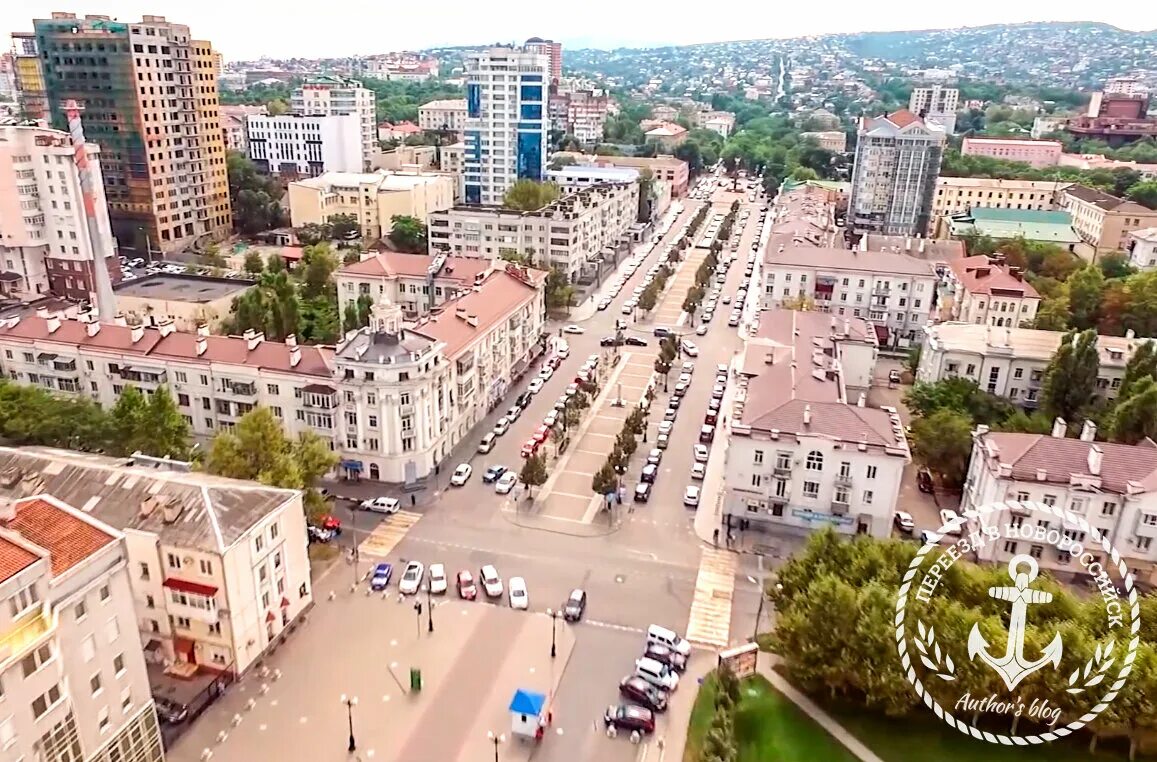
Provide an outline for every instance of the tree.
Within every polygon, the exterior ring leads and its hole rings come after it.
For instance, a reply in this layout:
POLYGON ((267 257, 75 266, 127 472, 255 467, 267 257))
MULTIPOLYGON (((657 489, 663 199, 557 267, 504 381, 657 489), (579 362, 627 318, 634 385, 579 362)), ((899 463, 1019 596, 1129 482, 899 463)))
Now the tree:
POLYGON ((1122 279, 1134 274, 1136 271, 1130 263, 1128 255, 1122 252, 1113 252, 1099 257, 1097 264, 1106 280, 1115 279, 1122 279))
POLYGON ((336 214, 329 217, 326 222, 330 225, 333 239, 345 240, 355 237, 360 234, 361 229, 356 217, 349 214, 336 214))
POLYGON ((296 229, 295 234, 299 242, 304 246, 310 246, 333 240, 333 228, 327 223, 320 224, 310 222, 296 229))
POLYGON ((539 182, 528 179, 518 179, 507 191, 503 200, 503 206, 509 209, 521 211, 535 211, 547 205, 557 199, 560 194, 560 187, 555 182, 539 182))
POLYGON ((640 296, 637 305, 644 313, 648 313, 654 309, 657 303, 659 292, 659 287, 656 281, 652 281, 652 283, 648 284, 640 296))
POLYGON ((1152 376, 1143 378, 1132 384, 1130 396, 1118 402, 1113 411, 1110 418, 1109 436, 1114 441, 1129 444, 1135 444, 1147 438, 1157 439, 1157 383, 1152 376))
POLYGON ((337 269, 338 263, 328 244, 323 244, 308 246, 303 250, 301 262, 297 271, 301 273, 302 283, 301 293, 304 298, 311 299, 321 296, 330 285, 333 272, 337 269))
MULTIPOLYGON (((553 170, 558 170, 564 167, 576 165, 577 163, 576 159, 572 156, 566 155, 558 155, 553 158, 550 167, 553 170)), ((566 136, 564 136, 563 140, 566 140, 566 136)), ((564 150, 560 146, 560 150, 564 150)))
POLYGON ((1128 188, 1125 194, 1127 198, 1140 204, 1152 210, 1157 209, 1157 180, 1150 180, 1137 183, 1128 188))
POLYGON ((139 437, 144 427, 143 423, 145 418, 147 402, 144 396, 136 386, 130 385, 123 390, 109 414, 111 439, 115 451, 121 454, 129 454, 140 449, 139 437))
POLYGON ((545 484, 548 476, 543 455, 537 453, 526 459, 519 476, 521 482, 527 485, 531 492, 533 488, 545 484))
POLYGON ((286 268, 284 260, 277 252, 274 252, 269 255, 266 261, 266 272, 270 274, 275 274, 284 271, 286 268))
POLYGON ((1145 378, 1157 378, 1157 348, 1151 341, 1145 341, 1137 344, 1127 363, 1121 385, 1116 400, 1118 404, 1134 394, 1134 387, 1145 378))
POLYGON ((311 432, 305 432, 295 441, 287 437, 280 422, 267 407, 256 407, 242 417, 232 431, 222 431, 213 438, 202 465, 206 472, 231 478, 253 480, 267 485, 295 489, 312 489, 320 478, 336 466, 338 458, 325 441, 311 432))
POLYGON ((137 445, 143 453, 159 457, 169 457, 183 459, 188 456, 191 434, 189 424, 177 406, 167 386, 161 385, 150 396, 140 421, 141 427, 136 434, 137 445))
POLYGON ((285 191, 278 180, 259 174, 253 162, 240 153, 228 152, 226 163, 234 229, 243 234, 251 234, 282 227, 288 223, 285 212, 279 203, 285 191))
POLYGON ((214 268, 222 268, 226 267, 227 263, 224 257, 220 252, 219 247, 216 243, 210 243, 200 255, 200 260, 203 265, 214 268))
POLYGON ((1070 325, 1077 330, 1095 328, 1098 322, 1101 301, 1105 286, 1105 277, 1100 268, 1092 267, 1085 267, 1070 276, 1065 284, 1065 290, 1068 298, 1070 325))
POLYGON ((1051 417, 1060 417, 1073 424, 1081 420, 1093 402, 1100 365, 1096 330, 1088 330, 1078 334, 1072 330, 1065 336, 1045 371, 1041 400, 1041 409, 1051 417))
POLYGON ((415 217, 407 215, 395 215, 391 218, 392 228, 387 238, 401 251, 412 253, 425 253, 427 249, 427 227, 422 221, 415 217))
POLYGON ((594 475, 592 479, 592 490, 595 494, 604 495, 616 490, 618 485, 618 477, 609 459, 594 475))
POLYGON ((544 287, 545 291, 546 308, 555 310, 565 307, 569 309, 573 298, 574 290, 570 283, 568 275, 556 266, 549 271, 544 287))
POLYGON ((971 431, 972 422, 965 414, 949 409, 940 409, 928 416, 915 419, 912 424, 913 451, 923 464, 939 475, 945 484, 955 487, 962 485, 972 447, 971 431))
POLYGON ((264 272, 265 267, 260 252, 254 249, 250 249, 246 254, 244 258, 243 268, 247 274, 258 276, 264 272))
POLYGON ((1068 298, 1066 293, 1060 297, 1044 299, 1042 305, 1038 310, 1033 325, 1036 330, 1063 331, 1068 330, 1070 314, 1068 307, 1068 298))

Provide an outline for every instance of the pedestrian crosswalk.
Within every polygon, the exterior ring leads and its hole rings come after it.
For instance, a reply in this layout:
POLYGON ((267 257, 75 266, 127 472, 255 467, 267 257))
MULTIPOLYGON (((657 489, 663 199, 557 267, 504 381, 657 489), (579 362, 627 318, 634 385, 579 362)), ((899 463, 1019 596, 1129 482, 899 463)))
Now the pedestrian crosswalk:
POLYGON ((713 548, 703 548, 686 632, 688 641, 723 649, 729 645, 729 635, 737 556, 733 553, 713 548))
POLYGON ((365 556, 384 557, 388 556, 417 522, 423 514, 402 510, 390 515, 359 544, 358 549, 359 555, 365 556))

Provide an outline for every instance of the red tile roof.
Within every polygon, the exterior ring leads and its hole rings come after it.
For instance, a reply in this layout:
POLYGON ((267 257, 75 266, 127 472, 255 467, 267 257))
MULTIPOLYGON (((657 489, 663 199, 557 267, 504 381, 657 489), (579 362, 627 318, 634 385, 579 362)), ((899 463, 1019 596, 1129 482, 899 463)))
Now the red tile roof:
MULTIPOLYGON (((426 254, 414 254, 391 251, 384 251, 364 260, 341 267, 337 272, 338 276, 345 275, 392 278, 397 277, 425 277, 428 269, 434 260, 426 254)), ((490 268, 491 260, 483 258, 457 257, 446 257, 445 262, 435 277, 436 279, 472 282, 476 276, 490 268)))
POLYGON ((35 497, 15 502, 15 517, 0 524, 6 528, 17 532, 31 543, 45 549, 50 554, 52 574, 58 576, 65 573, 117 539, 114 535, 82 516, 79 512, 54 503, 44 498, 35 497))
POLYGON ((1087 442, 1079 439, 1054 437, 1046 435, 1004 432, 990 432, 982 436, 982 441, 997 446, 997 462, 1012 465, 1012 479, 1068 485, 1072 474, 1090 474, 1088 457, 1093 444, 1102 450, 1101 489, 1126 494, 1129 481, 1139 484, 1147 491, 1157 490, 1157 445, 1150 439, 1136 445, 1103 442, 1087 442), (1038 479, 1038 471, 1044 471, 1045 480, 1038 479))
POLYGON ((35 563, 40 557, 23 546, 0 535, 0 582, 4 582, 35 563))
MULTIPOLYGON (((490 275, 478 289, 470 291, 458 298, 446 303, 436 312, 414 326, 414 330, 421 334, 445 343, 445 356, 452 359, 478 337, 483 336, 520 304, 535 297, 537 288, 533 283, 537 276, 529 283, 505 271, 496 271, 490 275)), ((538 274, 545 278, 545 273, 530 269, 530 273, 538 274)))
POLYGON ((978 255, 950 261, 949 265, 957 278, 969 293, 990 295, 1005 296, 1024 298, 1039 298, 1039 294, 1033 286, 1021 277, 1014 276, 1003 267, 992 262, 988 256, 978 255))
POLYGON ((907 109, 901 109, 887 115, 887 119, 898 127, 902 128, 907 126, 912 123, 922 121, 920 117, 907 109))

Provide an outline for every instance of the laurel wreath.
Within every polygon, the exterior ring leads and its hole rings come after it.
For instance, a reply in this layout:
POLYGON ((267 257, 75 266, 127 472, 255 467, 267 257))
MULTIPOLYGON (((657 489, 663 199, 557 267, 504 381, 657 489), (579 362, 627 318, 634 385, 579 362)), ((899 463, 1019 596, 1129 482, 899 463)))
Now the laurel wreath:
POLYGON ((932 672, 945 681, 955 681, 955 666, 949 654, 943 653, 940 646, 936 641, 933 627, 926 627, 922 620, 917 620, 918 637, 914 639, 915 647, 920 651, 922 663, 932 672))
POLYGON ((1098 643, 1093 657, 1088 660, 1083 669, 1083 675, 1080 667, 1073 671, 1068 680, 1070 687, 1066 689, 1069 694, 1082 694, 1085 689, 1096 686, 1104 680, 1105 674, 1110 668, 1115 660, 1110 657, 1116 642, 1111 640, 1103 647, 1098 643), (1074 687, 1080 681, 1080 687, 1074 687))
POLYGON ((1034 745, 1051 742, 1070 735, 1098 717, 1118 695, 1132 670, 1140 638, 1140 606, 1133 576, 1119 552, 1109 541, 1107 533, 1094 532, 1084 516, 1065 511, 1058 507, 1030 501, 1007 501, 962 510, 949 525, 962 530, 965 520, 977 520, 988 514, 1017 509, 1046 513, 1078 525, 1080 530, 1096 538, 1109 559, 1103 565, 1106 569, 1115 568, 1122 580, 1129 611, 1129 633, 1124 657, 1120 661, 1107 659, 1112 648, 1101 649, 1100 659, 1094 658, 1092 668, 1088 664, 1087 688, 1100 683, 1103 679, 1092 680, 1105 673, 1113 662, 1117 663, 1116 677, 1094 706, 1081 716, 1065 725, 1043 733, 1023 736, 1013 736, 981 730, 956 717, 942 706, 926 688, 914 668, 908 646, 905 622, 908 596, 917 574, 930 551, 940 547, 934 542, 923 544, 913 558, 903 577, 898 591, 894 621, 897 649, 905 675, 923 702, 949 726, 970 737, 996 744, 1011 746, 1034 745))

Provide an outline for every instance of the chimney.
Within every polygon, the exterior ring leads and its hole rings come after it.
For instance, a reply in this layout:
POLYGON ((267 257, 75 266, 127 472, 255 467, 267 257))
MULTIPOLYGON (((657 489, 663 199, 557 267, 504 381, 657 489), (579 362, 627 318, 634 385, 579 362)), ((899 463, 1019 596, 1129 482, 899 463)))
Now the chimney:
POLYGON ((1094 444, 1090 447, 1089 452, 1087 457, 1089 473, 1093 475, 1100 475, 1102 467, 1103 458, 1103 454, 1102 450, 1099 446, 1094 444))
POLYGON ((803 413, 803 422, 805 426, 809 426, 811 422, 811 411, 810 404, 806 404, 803 413))
POLYGON ((291 367, 297 367, 301 359, 301 348, 295 345, 290 348, 290 354, 289 358, 291 367))
POLYGON ((860 393, 858 399, 857 403, 857 407, 862 408, 866 406, 866 393, 860 393))
POLYGON ((82 323, 92 323, 97 321, 97 315, 96 311, 90 308, 79 312, 77 315, 77 320, 82 323))
POLYGON ((162 499, 162 519, 165 524, 171 524, 176 522, 182 512, 183 506, 172 496, 166 496, 162 499))
POLYGON ((51 334, 55 333, 61 326, 61 318, 58 313, 47 318, 47 324, 48 332, 51 334))
POLYGON ((1095 441, 1097 430, 1097 426, 1095 422, 1088 418, 1084 423, 1079 437, 1081 441, 1090 442, 1095 441))
POLYGON ((285 339, 284 343, 290 350, 294 349, 298 347, 296 336, 295 334, 289 334, 285 339))
POLYGON ((113 322, 114 324, 123 327, 128 327, 127 321, 124 315, 119 313, 114 316, 113 322))
POLYGON ((163 318, 157 323, 157 327, 162 338, 167 336, 175 332, 175 324, 171 318, 163 318))
POLYGON ((39 307, 36 311, 37 318, 48 319, 51 313, 46 307, 39 307))
POLYGON ((196 341, 196 355, 199 356, 203 355, 207 350, 207 338, 203 336, 198 335, 196 341))
POLYGON ((196 335, 199 337, 206 337, 210 335, 210 333, 208 325, 204 323, 199 323, 196 328, 196 335))
POLYGON ((1134 329, 1127 329, 1125 336, 1125 338, 1130 340, 1135 338, 1135 333, 1134 329))
POLYGON ((264 337, 263 332, 258 332, 251 329, 249 329, 244 332, 243 337, 247 344, 247 350, 252 351, 263 341, 264 337))
POLYGON ((135 325, 131 327, 131 340, 133 344, 139 343, 140 340, 143 339, 145 328, 143 325, 135 325))
POLYGON ((101 327, 100 323, 94 320, 95 321, 86 322, 85 325, 86 333, 89 337, 96 336, 99 332, 101 327))
POLYGON ((1065 438, 1067 431, 1067 423, 1063 418, 1058 417, 1054 419, 1051 435, 1054 438, 1065 438))
POLYGON ((912 245, 912 241, 911 237, 905 237, 905 245, 904 250, 910 253, 912 245))
POLYGON ((925 252, 927 240, 922 238, 921 238, 919 242, 919 248, 918 250, 920 254, 924 254, 925 252))

